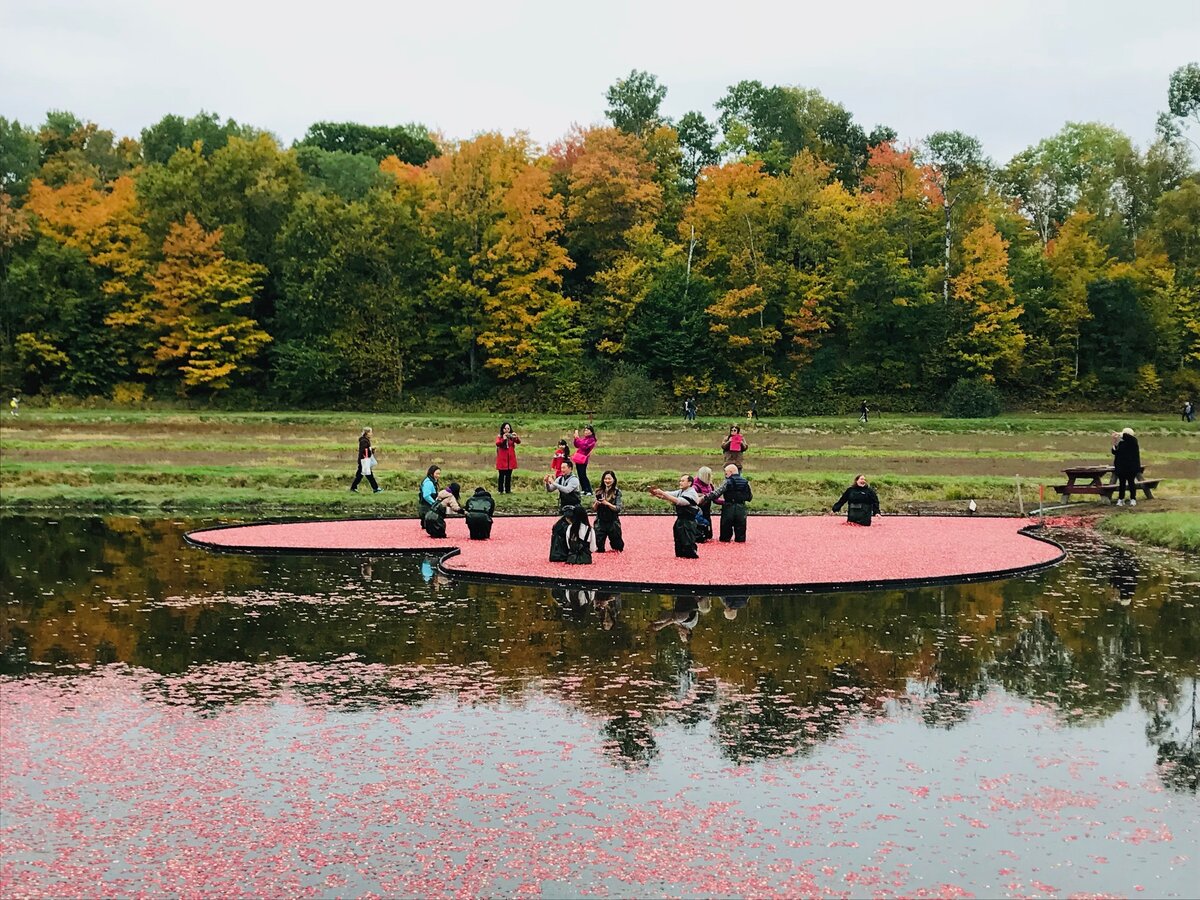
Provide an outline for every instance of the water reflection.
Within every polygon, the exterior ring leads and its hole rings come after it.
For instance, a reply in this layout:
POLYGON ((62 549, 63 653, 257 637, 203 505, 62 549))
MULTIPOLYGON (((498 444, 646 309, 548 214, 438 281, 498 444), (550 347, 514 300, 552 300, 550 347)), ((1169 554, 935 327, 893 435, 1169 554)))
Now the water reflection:
POLYGON ((1145 736, 1164 785, 1176 792, 1197 792, 1196 678, 1200 654, 1199 576, 1177 557, 1106 545, 1087 531, 1056 535, 1073 554, 1061 567, 1010 581, 952 587, 802 597, 660 596, 456 583, 438 574, 431 558, 218 556, 183 546, 180 534, 194 523, 118 518, 5 518, 0 570, 4 607, 0 628, 0 672, 18 678, 41 672, 69 674, 119 663, 158 674, 155 688, 167 702, 214 710, 294 690, 316 704, 340 708, 422 704, 437 696, 468 694, 481 702, 535 691, 557 697, 595 718, 610 760, 624 768, 646 767, 658 757, 664 728, 707 729, 719 755, 735 764, 805 755, 857 723, 908 711, 932 730, 959 729, 998 690, 1053 710, 1063 726, 1103 720, 1134 704, 1144 718, 1145 736))

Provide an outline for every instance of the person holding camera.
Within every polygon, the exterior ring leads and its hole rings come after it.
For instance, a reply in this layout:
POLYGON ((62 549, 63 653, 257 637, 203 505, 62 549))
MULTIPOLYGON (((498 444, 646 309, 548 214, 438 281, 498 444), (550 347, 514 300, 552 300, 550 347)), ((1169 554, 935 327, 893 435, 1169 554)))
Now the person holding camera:
POLYGON ((592 487, 587 475, 587 466, 591 455, 597 443, 596 433, 593 425, 589 424, 584 427, 584 433, 581 438, 578 428, 574 433, 574 441, 575 451, 571 458, 571 462, 575 465, 576 473, 584 496, 592 496, 592 487))
POLYGON ((512 425, 508 422, 504 422, 495 441, 496 449, 496 468, 498 472, 498 494, 512 493, 512 471, 518 467, 515 446, 521 442, 520 438, 514 433, 512 425))

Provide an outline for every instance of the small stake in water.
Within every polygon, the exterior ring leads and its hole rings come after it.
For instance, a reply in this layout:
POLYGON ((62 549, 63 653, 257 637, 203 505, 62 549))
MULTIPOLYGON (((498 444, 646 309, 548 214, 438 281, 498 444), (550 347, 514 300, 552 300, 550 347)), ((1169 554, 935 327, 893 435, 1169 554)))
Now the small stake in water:
POLYGON ((1020 515, 1023 519, 1025 516, 1025 512, 1023 502, 1020 474, 1015 476, 1017 493, 1020 515))

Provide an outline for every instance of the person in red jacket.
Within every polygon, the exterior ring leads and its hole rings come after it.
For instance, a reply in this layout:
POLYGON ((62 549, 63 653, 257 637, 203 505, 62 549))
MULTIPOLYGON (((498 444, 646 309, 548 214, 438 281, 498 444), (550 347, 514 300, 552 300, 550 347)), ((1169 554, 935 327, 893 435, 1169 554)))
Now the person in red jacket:
POLYGON ((501 425, 500 431, 495 441, 496 449, 496 466, 498 473, 498 492, 502 494, 512 492, 512 471, 518 467, 515 445, 521 443, 520 439, 514 432, 510 423, 506 422, 501 425))

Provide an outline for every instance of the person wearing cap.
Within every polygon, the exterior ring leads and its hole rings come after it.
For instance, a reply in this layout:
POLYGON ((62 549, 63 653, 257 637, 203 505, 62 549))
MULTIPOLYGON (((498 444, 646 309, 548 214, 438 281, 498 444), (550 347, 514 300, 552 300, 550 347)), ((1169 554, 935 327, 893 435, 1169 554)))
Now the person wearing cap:
POLYGON ((1118 495, 1117 506, 1124 506, 1124 494, 1127 487, 1130 495, 1129 506, 1136 506, 1136 480, 1141 469, 1140 450, 1137 439, 1132 429, 1127 427, 1120 432, 1113 432, 1112 437, 1113 444, 1111 450, 1114 460, 1114 470, 1118 483, 1118 495))

